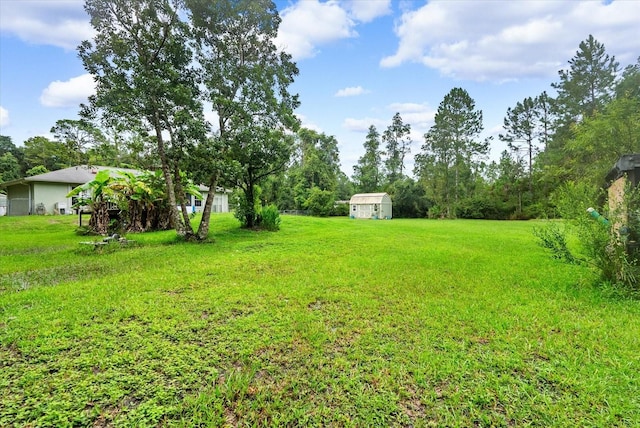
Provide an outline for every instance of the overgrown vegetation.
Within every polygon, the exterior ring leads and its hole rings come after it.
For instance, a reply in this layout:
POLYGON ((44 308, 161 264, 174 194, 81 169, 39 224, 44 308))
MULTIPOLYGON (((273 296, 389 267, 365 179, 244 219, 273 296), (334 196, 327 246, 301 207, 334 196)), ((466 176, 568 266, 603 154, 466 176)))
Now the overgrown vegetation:
POLYGON ((606 199, 601 190, 597 191, 586 183, 577 184, 568 183, 556 191, 556 204, 561 215, 566 221, 562 223, 550 222, 544 227, 534 229, 534 233, 542 246, 550 250, 553 257, 571 263, 585 263, 594 268, 601 276, 602 282, 620 286, 636 294, 640 291, 640 254, 638 250, 638 234, 640 230, 640 220, 638 216, 640 204, 640 192, 627 184, 621 203, 614 210, 598 202, 606 199), (572 251, 568 243, 570 238, 577 242, 572 251))
POLYGON ((73 216, 0 217, 0 426, 414 426, 632 426, 640 419, 639 302, 593 286, 599 280, 586 265, 568 265, 551 259, 535 243, 531 230, 542 222, 393 220, 388 222, 356 221, 343 218, 283 217, 279 234, 239 229, 232 215, 215 215, 210 237, 216 243, 199 245, 177 240, 173 231, 129 235, 139 245, 100 253, 78 244, 87 238, 74 235, 73 216))

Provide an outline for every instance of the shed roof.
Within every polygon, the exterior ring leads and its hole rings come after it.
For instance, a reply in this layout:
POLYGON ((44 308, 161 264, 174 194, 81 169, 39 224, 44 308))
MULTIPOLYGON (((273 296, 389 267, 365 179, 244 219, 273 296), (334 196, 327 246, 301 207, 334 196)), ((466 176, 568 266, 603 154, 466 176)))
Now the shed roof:
POLYGON ((369 204, 380 203, 386 199, 390 202, 389 194, 385 193, 362 193, 360 194, 356 194, 352 196, 350 200, 350 204, 369 204))
POLYGON ((633 171, 640 168, 640 154, 627 154, 621 156, 613 167, 609 172, 605 178, 607 182, 607 188, 614 181, 621 177, 626 173, 633 171))

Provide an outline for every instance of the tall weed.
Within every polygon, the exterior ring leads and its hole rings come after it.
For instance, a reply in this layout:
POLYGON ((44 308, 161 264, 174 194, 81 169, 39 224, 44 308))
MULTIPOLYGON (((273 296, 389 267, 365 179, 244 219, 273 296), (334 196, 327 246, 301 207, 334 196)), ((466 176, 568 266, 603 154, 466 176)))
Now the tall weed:
POLYGON ((604 192, 587 184, 570 182, 564 185, 554 194, 554 201, 562 218, 565 219, 568 231, 574 236, 579 244, 579 256, 574 256, 568 248, 566 234, 552 223, 544 230, 533 231, 541 245, 551 250, 553 257, 573 263, 578 259, 595 267, 602 276, 603 283, 608 282, 621 285, 631 290, 637 290, 640 277, 639 259, 640 253, 637 249, 637 234, 640 229, 640 222, 638 218, 638 208, 640 204, 640 192, 627 185, 622 203, 613 210, 609 209, 604 192))

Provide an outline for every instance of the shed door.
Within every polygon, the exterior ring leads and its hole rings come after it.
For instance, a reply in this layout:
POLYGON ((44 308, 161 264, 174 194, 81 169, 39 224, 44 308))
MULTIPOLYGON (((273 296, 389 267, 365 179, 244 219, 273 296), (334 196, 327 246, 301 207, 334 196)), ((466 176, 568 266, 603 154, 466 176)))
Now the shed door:
POLYGON ((372 209, 371 205, 365 204, 359 206, 359 217, 363 218, 367 218, 371 217, 372 213, 372 209))

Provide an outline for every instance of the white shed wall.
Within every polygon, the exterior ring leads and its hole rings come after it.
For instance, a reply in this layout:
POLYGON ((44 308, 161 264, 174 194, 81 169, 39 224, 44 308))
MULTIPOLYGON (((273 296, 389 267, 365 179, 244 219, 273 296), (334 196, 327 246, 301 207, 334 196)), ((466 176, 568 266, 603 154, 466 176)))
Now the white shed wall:
POLYGON ((367 219, 392 219, 392 203, 390 197, 385 193, 379 193, 377 194, 358 194, 353 196, 350 201, 350 218, 367 219))

